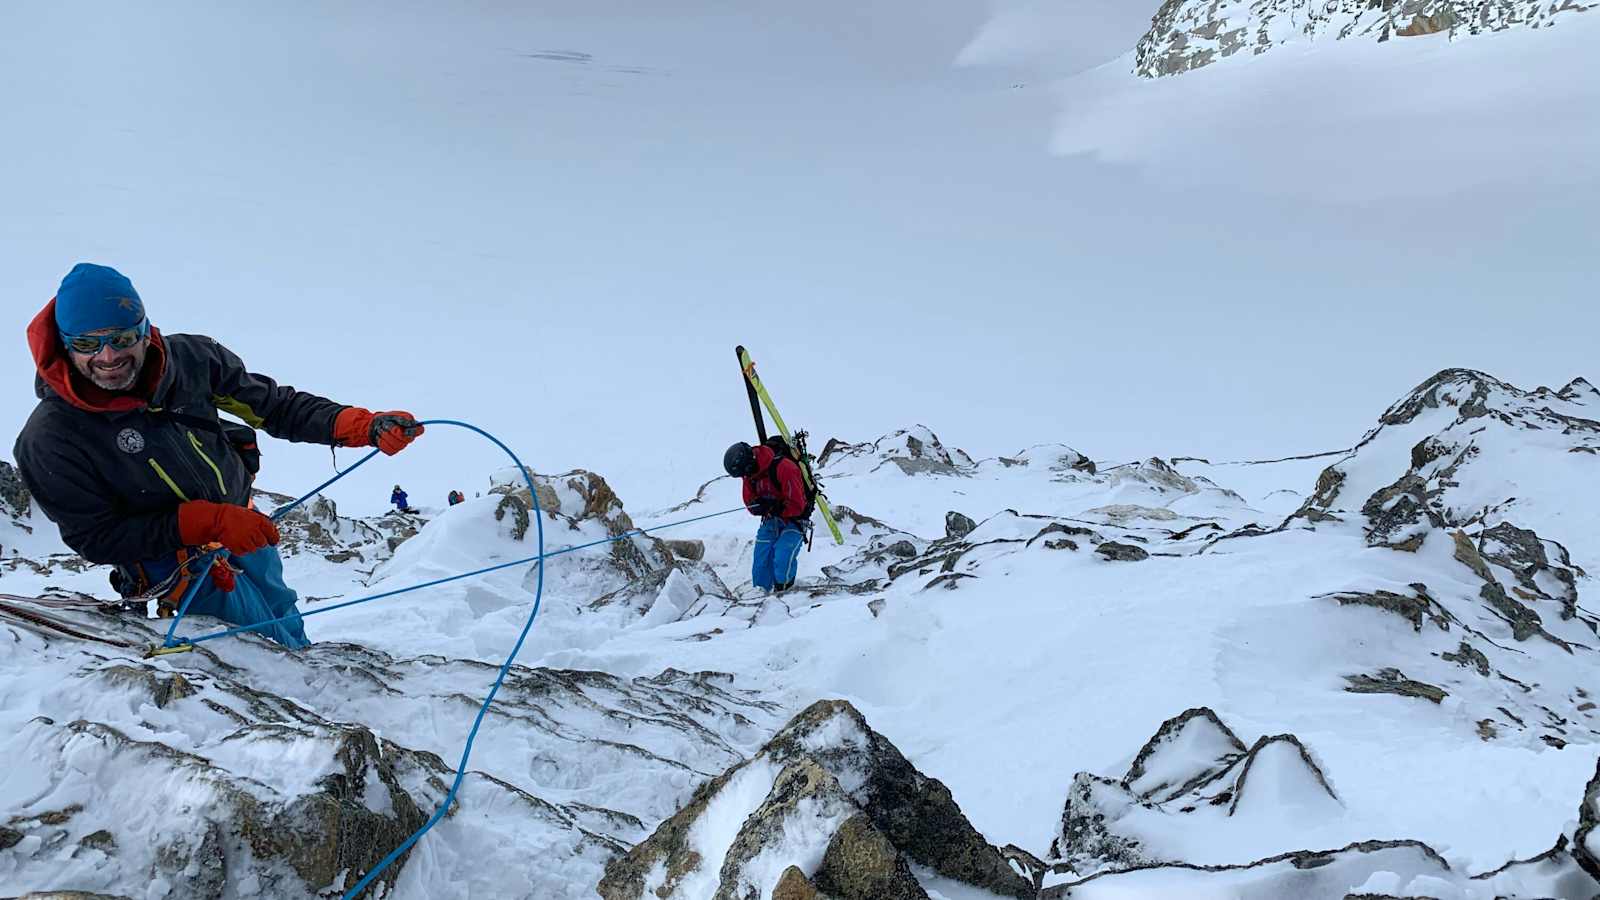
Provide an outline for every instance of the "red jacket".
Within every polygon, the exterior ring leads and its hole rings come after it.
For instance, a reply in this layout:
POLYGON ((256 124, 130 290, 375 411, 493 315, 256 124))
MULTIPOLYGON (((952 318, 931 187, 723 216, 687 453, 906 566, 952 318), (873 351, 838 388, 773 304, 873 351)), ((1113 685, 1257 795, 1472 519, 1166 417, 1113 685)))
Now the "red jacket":
MULTIPOLYGON (((798 464, 791 458, 777 459, 777 484, 774 483, 771 471, 776 454, 770 447, 759 445, 752 448, 757 466, 755 474, 743 478, 743 499, 747 508, 761 498, 779 498, 783 500, 783 505, 779 513, 779 518, 797 518, 806 510, 806 491, 803 476, 798 464)), ((760 514, 751 509, 752 514, 760 514)))

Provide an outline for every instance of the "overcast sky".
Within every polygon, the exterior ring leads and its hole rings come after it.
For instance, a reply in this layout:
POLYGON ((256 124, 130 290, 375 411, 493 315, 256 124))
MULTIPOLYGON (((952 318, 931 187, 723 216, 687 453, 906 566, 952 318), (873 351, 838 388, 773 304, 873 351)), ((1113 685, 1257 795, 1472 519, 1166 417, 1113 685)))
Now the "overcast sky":
MULTIPOLYGON (((752 430, 731 348, 750 346, 789 423, 857 441, 920 422, 979 457, 1059 441, 1103 460, 1162 454, 1254 458, 1347 447, 1402 393, 1444 366, 1479 367, 1527 387, 1592 376, 1597 188, 1594 81, 1518 62, 1576 56, 1600 34, 1586 21, 1559 44, 1522 44, 1478 90, 1447 89, 1469 71, 1455 47, 1381 60, 1336 57, 1197 74, 1185 89, 1129 87, 1122 60, 1158 4, 911 2, 341 2, 123 4, 14 0, 0 7, 0 286, 15 336, 0 399, 0 430, 14 435, 34 403, 22 329, 77 260, 115 265, 135 281, 157 326, 214 335, 262 373, 347 403, 469 420, 503 436, 539 471, 595 468, 636 508, 681 500, 718 472, 722 448, 752 430)), ((334 491, 346 512, 375 511, 397 480, 431 504, 452 487, 481 491, 497 451, 443 432, 334 491)), ((269 443, 261 485, 294 494, 328 474, 327 450, 269 443)))

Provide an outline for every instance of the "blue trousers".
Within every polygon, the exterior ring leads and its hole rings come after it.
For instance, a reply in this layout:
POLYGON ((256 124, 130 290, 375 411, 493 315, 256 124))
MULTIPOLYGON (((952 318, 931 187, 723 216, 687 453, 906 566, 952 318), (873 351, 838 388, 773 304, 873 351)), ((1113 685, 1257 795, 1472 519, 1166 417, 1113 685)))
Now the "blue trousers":
POLYGON ((296 604, 298 595, 284 583, 282 562, 275 547, 270 546, 247 555, 231 557, 231 561, 238 569, 235 590, 225 594, 213 584, 208 573, 200 575, 200 586, 189 607, 189 613, 213 616, 236 625, 247 625, 287 616, 286 620, 254 630, 291 649, 301 649, 309 645, 296 604))
POLYGON ((752 583, 757 588, 770 591, 778 584, 788 584, 795 580, 798 564, 798 557, 804 542, 804 531, 801 526, 773 517, 763 519, 757 534, 754 550, 752 573, 752 583))

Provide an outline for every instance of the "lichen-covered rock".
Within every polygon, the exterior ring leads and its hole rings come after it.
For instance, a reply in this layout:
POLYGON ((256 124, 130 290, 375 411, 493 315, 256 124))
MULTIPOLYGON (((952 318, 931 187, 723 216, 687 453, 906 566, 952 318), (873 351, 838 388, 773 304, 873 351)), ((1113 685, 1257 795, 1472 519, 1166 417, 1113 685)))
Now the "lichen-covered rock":
POLYGON ((1425 621, 1430 623, 1442 631, 1450 631, 1452 616, 1437 600, 1430 596, 1425 585, 1419 583, 1410 585, 1416 596, 1408 596, 1384 590, 1365 592, 1354 592, 1328 595, 1342 606, 1368 606, 1394 613, 1401 616, 1411 623, 1414 631, 1421 632, 1425 621))
POLYGON ((1346 692, 1367 694, 1384 693, 1423 699, 1439 705, 1448 696, 1448 692, 1439 687, 1407 678, 1400 670, 1391 667, 1381 669, 1375 674, 1361 674, 1345 676, 1347 683, 1346 692))
POLYGON ((837 900, 821 893, 805 874, 797 866, 790 866, 782 874, 771 895, 771 900, 837 900))
POLYGON ((865 813, 857 813, 837 828, 825 852, 814 880, 820 889, 842 900, 928 900, 928 896, 910 869, 905 857, 884 835, 865 813))

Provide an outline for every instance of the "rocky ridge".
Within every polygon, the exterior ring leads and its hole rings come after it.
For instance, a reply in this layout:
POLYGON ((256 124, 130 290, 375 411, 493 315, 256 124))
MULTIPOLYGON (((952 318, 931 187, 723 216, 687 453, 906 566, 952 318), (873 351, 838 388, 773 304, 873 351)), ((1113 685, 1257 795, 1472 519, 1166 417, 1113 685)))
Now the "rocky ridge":
POLYGON ((1165 0, 1135 50, 1135 73, 1148 79, 1181 74, 1242 53, 1259 55, 1286 44, 1300 41, 1362 39, 1378 41, 1443 33, 1453 38, 1525 27, 1548 27, 1568 15, 1593 9, 1597 4, 1581 0, 1368 0, 1165 0))

